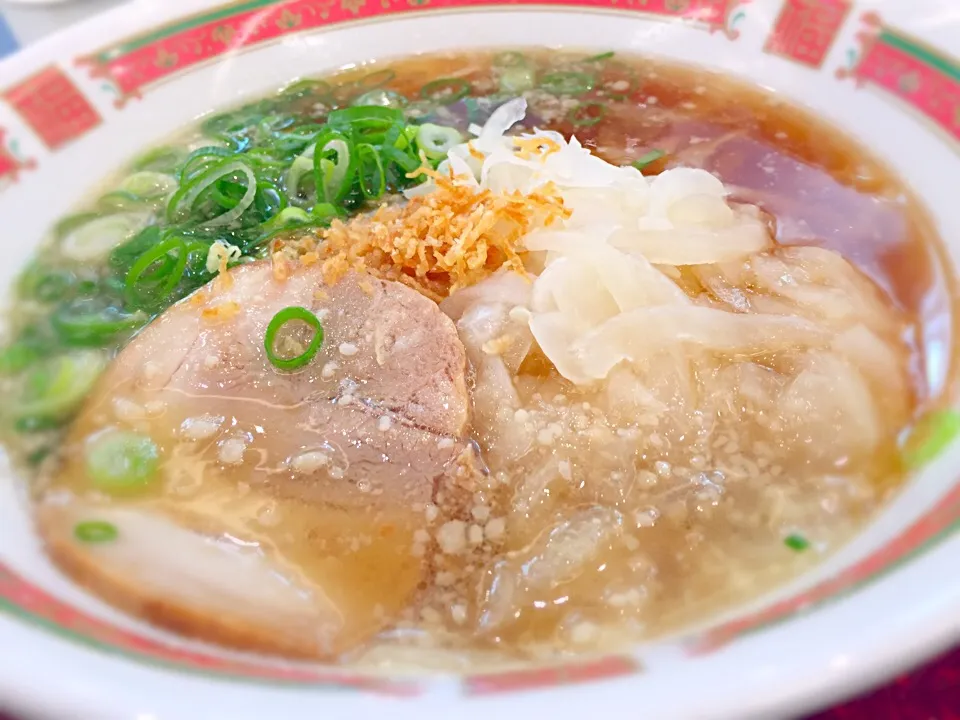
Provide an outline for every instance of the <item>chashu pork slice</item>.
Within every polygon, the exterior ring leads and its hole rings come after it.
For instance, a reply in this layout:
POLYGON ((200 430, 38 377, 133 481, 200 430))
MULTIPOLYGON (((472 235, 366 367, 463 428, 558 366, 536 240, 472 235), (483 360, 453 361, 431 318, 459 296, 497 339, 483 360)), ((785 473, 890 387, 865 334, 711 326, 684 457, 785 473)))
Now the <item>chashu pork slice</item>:
MULTIPOLYGON (((343 653, 393 622, 412 601, 428 570, 423 560, 423 509, 469 455, 465 352, 452 322, 429 300, 402 284, 354 274, 327 288, 308 267, 280 282, 265 261, 238 267, 165 312, 134 339, 112 362, 70 430, 58 467, 48 475, 37 511, 38 524, 54 560, 77 580, 110 601, 157 624, 205 640, 239 648, 304 657, 328 657, 343 653), (157 447, 158 468, 146 486, 120 491, 99 486, 86 460, 92 443, 113 432, 147 436, 157 447), (280 371, 268 360, 264 339, 268 324, 278 311, 291 306, 307 308, 321 320, 325 338, 316 356, 304 368, 280 371), (108 542, 82 541, 80 525, 107 522, 118 530, 108 542)), ((297 352, 309 342, 310 331, 293 323, 283 327, 274 349, 297 352)))

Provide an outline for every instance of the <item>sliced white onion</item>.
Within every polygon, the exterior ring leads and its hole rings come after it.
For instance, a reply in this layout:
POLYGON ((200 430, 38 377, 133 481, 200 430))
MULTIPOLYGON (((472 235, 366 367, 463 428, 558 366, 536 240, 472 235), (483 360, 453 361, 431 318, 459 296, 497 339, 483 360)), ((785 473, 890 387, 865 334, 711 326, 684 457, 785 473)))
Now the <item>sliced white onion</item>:
POLYGON ((500 271, 477 284, 458 290, 440 303, 440 309, 454 321, 458 320, 469 306, 476 304, 502 303, 511 306, 524 306, 528 304, 532 288, 531 280, 511 271, 500 271))
MULTIPOLYGON (((820 345, 829 341, 829 333, 814 323, 801 318, 740 314, 704 307, 657 306, 639 309, 619 315, 600 326, 576 338, 568 352, 577 362, 576 374, 579 378, 602 379, 620 362, 641 363, 657 352, 678 344, 694 350, 717 352, 736 357, 741 357, 820 345)), ((534 332, 539 343, 541 338, 534 332)))
POLYGON ((698 265, 727 262, 769 249, 773 243, 765 226, 758 221, 746 221, 739 224, 721 229, 694 228, 653 230, 621 231, 611 236, 611 244, 617 247, 639 252, 651 263, 659 265, 698 265))
POLYGON ((498 107, 490 116, 479 133, 474 143, 475 147, 482 152, 487 153, 491 152, 498 146, 502 146, 504 134, 514 125, 524 119, 527 107, 526 98, 519 97, 508 101, 498 107))

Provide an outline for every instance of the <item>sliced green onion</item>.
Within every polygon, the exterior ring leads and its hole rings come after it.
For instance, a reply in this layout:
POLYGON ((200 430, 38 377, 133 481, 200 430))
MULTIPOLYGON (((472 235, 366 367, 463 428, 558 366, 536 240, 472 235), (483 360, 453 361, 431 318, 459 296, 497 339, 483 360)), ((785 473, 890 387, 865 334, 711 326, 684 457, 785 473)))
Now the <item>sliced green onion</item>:
POLYGON ((114 541, 118 536, 118 530, 113 524, 103 521, 85 521, 77 524, 74 529, 74 535, 77 540, 86 543, 94 544, 114 541))
POLYGON ((165 197, 177 186, 176 180, 168 174, 150 171, 140 171, 125 178, 120 187, 121 191, 127 192, 139 198, 151 199, 165 197))
POLYGON ((331 127, 358 142, 382 143, 389 132, 396 127, 402 127, 404 122, 403 113, 396 108, 380 106, 367 105, 339 109, 329 113, 328 122, 331 127))
POLYGON ((103 259, 108 253, 138 232, 146 225, 150 218, 149 213, 122 213, 94 219, 78 227, 65 236, 60 245, 61 253, 71 260, 84 263, 91 263, 103 259))
POLYGON ((314 143, 304 150, 291 164, 284 176, 283 182, 285 191, 289 199, 295 203, 300 199, 299 190, 302 179, 306 176, 312 174, 314 166, 314 155, 316 147, 314 143))
POLYGON ((617 101, 624 100, 636 89, 638 82, 636 71, 632 67, 617 61, 604 63, 602 90, 609 98, 617 101))
POLYGON ((274 218, 273 223, 280 226, 289 226, 309 223, 311 219, 310 214, 304 209, 297 207, 288 207, 284 209, 274 218))
POLYGON ((234 110, 209 117, 201 125, 201 132, 206 135, 220 139, 234 146, 239 150, 249 145, 249 132, 263 119, 263 115, 269 111, 269 103, 265 100, 260 101, 234 110))
POLYGON ((300 98, 304 97, 308 95, 329 98, 332 88, 327 82, 321 80, 309 79, 303 79, 290 84, 281 90, 280 94, 287 97, 300 98))
POLYGON ((214 164, 221 161, 226 158, 235 156, 233 152, 227 148, 219 146, 204 146, 193 151, 186 159, 180 172, 179 179, 181 183, 194 177, 207 169, 214 164))
POLYGON ((0 374, 8 375, 21 372, 41 358, 42 354, 38 349, 21 342, 17 342, 0 350, 0 374))
POLYGON ((371 145, 367 143, 362 143, 355 146, 357 156, 358 174, 361 191, 365 198, 372 200, 379 199, 384 194, 386 187, 386 177, 382 160, 378 151, 371 145))
POLYGON ((28 434, 52 430, 58 428, 63 422, 62 418, 29 416, 14 420, 14 430, 19 433, 28 434))
POLYGON ((400 167, 403 173, 409 173, 417 170, 420 166, 419 159, 415 156, 391 146, 386 146, 381 148, 381 152, 384 158, 400 167))
POLYGON ((568 115, 568 119, 573 125, 584 127, 592 126, 602 121, 606 114, 607 110, 604 104, 596 102, 587 102, 579 105, 568 115))
POLYGON ((598 62, 607 60, 615 56, 615 54, 612 50, 607 52, 601 53, 596 55, 585 58, 582 62, 598 62))
POLYGON ((937 457, 960 436, 960 412, 951 409, 931 412, 922 418, 911 431, 904 444, 902 455, 904 462, 909 469, 914 470, 926 465, 937 457))
MULTIPOLYGON (((287 132, 277 135, 276 140, 278 145, 283 146, 289 142, 297 142, 305 145, 313 141, 317 136, 321 132, 326 128, 326 124, 314 123, 307 123, 290 128, 287 132)), ((273 150, 269 148, 254 148, 247 152, 247 157, 263 153, 269 153, 273 150)))
POLYGON ((47 419, 57 421, 64 419, 82 402, 105 366, 105 358, 101 353, 94 351, 76 351, 41 361, 32 367, 24 379, 20 395, 6 399, 6 408, 14 421, 24 421, 28 419, 47 419))
POLYGON ((804 551, 810 547, 809 541, 801 535, 794 533, 787 536, 784 540, 784 544, 791 549, 798 552, 804 551))
POLYGON ((318 203, 310 210, 310 215, 314 223, 322 224, 327 223, 331 220, 341 215, 336 206, 329 203, 318 203))
POLYGON ((496 55, 492 60, 493 67, 501 67, 505 68, 522 66, 531 64, 528 57, 522 53, 513 51, 507 51, 496 55))
POLYGON ((394 108, 404 108, 409 102, 407 98, 396 91, 378 88, 364 93, 353 100, 351 104, 355 106, 378 106, 394 108))
POLYGON ((314 176, 319 198, 327 202, 336 204, 342 201, 350 191, 356 170, 356 162, 347 139, 341 132, 329 131, 318 140, 314 156, 314 176), (329 159, 330 153, 335 156, 336 160, 329 159))
POLYGON ((461 78, 441 78, 425 84, 420 91, 420 95, 423 99, 433 101, 444 105, 452 103, 468 95, 471 91, 471 86, 469 82, 461 78))
POLYGON ((322 326, 318 318, 312 312, 305 308, 297 306, 291 306, 279 311, 271 320, 267 327, 264 339, 264 345, 268 361, 280 370, 293 370, 301 368, 310 362, 317 353, 323 341, 324 335, 322 326), (302 321, 315 331, 310 342, 305 350, 299 355, 287 358, 281 357, 276 354, 275 347, 277 336, 282 327, 292 321, 302 321))
POLYGON ((293 116, 283 114, 273 113, 262 118, 256 125, 256 132, 257 136, 263 139, 268 140, 272 138, 278 133, 288 128, 297 121, 293 116))
POLYGON ((439 159, 445 157, 450 149, 462 142, 462 136, 456 128, 442 126, 428 123, 419 126, 416 138, 417 145, 430 159, 439 159))
POLYGON ((123 430, 109 429, 94 436, 87 441, 85 452, 85 465, 87 475, 96 488, 106 492, 121 494, 143 490, 148 486, 156 474, 159 464, 159 449, 150 437, 142 434, 123 430))
POLYGON ((17 288, 20 295, 25 297, 34 298, 42 302, 55 302, 63 299, 74 286, 75 278, 73 274, 64 270, 46 268, 38 263, 34 263, 25 270, 18 281, 17 288))
POLYGON ((103 213, 108 214, 119 212, 127 212, 144 211, 150 208, 150 203, 143 198, 126 191, 114 191, 101 196, 98 200, 96 206, 98 210, 103 213))
POLYGON ((150 225, 142 230, 128 241, 114 249, 111 253, 107 265, 113 270, 125 274, 136 260, 147 250, 159 243, 161 235, 160 227, 156 225, 150 225))
POLYGON ((236 205, 217 216, 202 221, 202 225, 208 228, 219 227, 230 224, 239 218, 253 202, 257 188, 256 177, 248 165, 238 160, 228 159, 206 170, 179 189, 171 198, 167 210, 167 217, 170 222, 183 222, 189 217, 200 194, 222 179, 229 179, 239 175, 245 179, 245 194, 236 205))
POLYGON ((148 171, 162 173, 171 173, 186 159, 186 152, 181 148, 166 146, 161 146, 142 155, 133 162, 132 166, 135 171, 148 171))
POLYGON ((101 299, 95 298, 76 301, 59 307, 50 317, 51 325, 63 341, 71 345, 90 346, 101 346, 122 334, 140 328, 149 319, 142 312, 128 313, 118 308, 109 306, 103 308, 101 299))
POLYGON ((52 231, 52 233, 57 240, 61 240, 78 228, 99 217, 99 213, 93 212, 87 212, 67 216, 56 223, 52 231))
POLYGON ((536 81, 536 74, 534 68, 524 65, 505 68, 501 73, 498 79, 500 91, 510 95, 518 95, 535 87, 536 81))
POLYGON ((653 149, 631 163, 632 166, 642 171, 648 166, 666 155, 666 151, 659 149, 653 149))
POLYGON ((287 196, 280 189, 278 185, 266 180, 259 180, 257 184, 257 192, 255 198, 253 207, 260 216, 263 221, 267 221, 288 206, 287 196))
MULTIPOLYGON (((244 184, 230 179, 221 179, 211 185, 209 189, 209 199, 226 210, 235 208, 240 201, 244 198, 248 187, 244 184)), ((254 195, 254 202, 257 196, 254 195)))
POLYGON ((185 242, 178 236, 163 241, 140 256, 127 273, 125 280, 126 297, 128 302, 135 307, 140 307, 165 298, 172 292, 183 276, 188 260, 188 254, 185 242))
POLYGON ((352 85, 366 90, 367 89, 377 88, 390 82, 396 77, 396 73, 391 69, 382 69, 370 73, 351 83, 352 85))
POLYGON ((78 282, 76 286, 76 292, 79 297, 88 298, 98 294, 101 290, 101 286, 99 282, 93 279, 83 279, 78 282))
POLYGON ((546 91, 556 95, 580 95, 592 90, 594 83, 593 76, 579 72, 566 72, 562 71, 545 74, 540 80, 540 86, 546 91))
POLYGON ((38 467, 52 452, 52 448, 48 446, 41 446, 27 455, 25 459, 29 467, 38 467))

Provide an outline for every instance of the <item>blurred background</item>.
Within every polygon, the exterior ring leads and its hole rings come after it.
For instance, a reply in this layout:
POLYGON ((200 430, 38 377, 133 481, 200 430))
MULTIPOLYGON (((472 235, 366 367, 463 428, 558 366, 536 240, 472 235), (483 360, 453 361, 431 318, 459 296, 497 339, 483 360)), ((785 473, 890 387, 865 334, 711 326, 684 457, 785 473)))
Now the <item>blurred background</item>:
POLYGON ((96 13, 122 4, 125 0, 0 0, 0 58, 62 27, 72 24, 96 13))

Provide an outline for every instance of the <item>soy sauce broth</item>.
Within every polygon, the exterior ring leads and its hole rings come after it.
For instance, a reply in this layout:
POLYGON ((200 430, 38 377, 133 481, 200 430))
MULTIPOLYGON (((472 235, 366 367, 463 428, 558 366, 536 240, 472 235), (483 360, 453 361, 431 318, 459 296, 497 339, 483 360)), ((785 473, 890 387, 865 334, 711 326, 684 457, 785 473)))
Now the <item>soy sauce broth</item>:
MULTIPOLYGON (((713 171, 733 192, 733 200, 757 205, 767 213, 776 240, 783 245, 815 245, 839 252, 875 281, 907 319, 916 417, 944 403, 954 370, 955 316, 952 310, 953 286, 937 233, 924 208, 891 168, 842 132, 782 97, 720 74, 641 57, 512 50, 423 56, 364 66, 305 85, 306 90, 281 93, 237 111, 217 127, 237 139, 238 153, 257 148, 265 116, 295 117, 302 124, 322 123, 332 109, 362 102, 400 107, 409 121, 454 126, 465 132, 470 124, 480 124, 504 101, 522 93, 530 105, 523 129, 543 128, 576 135, 585 146, 613 164, 639 163, 647 175, 682 165, 713 171)), ((751 572, 733 579, 701 571, 723 547, 703 548, 702 537, 716 531, 735 537, 737 523, 727 518, 698 520, 693 512, 659 539, 660 576, 648 564, 637 563, 628 546, 610 554, 610 570, 591 568, 560 589, 584 600, 583 607, 562 607, 561 594, 516 609, 521 624, 501 633, 482 630, 482 621, 441 618, 443 609, 462 608, 463 617, 484 612, 475 588, 489 583, 495 564, 535 544, 546 526, 512 527, 499 554, 436 561, 414 600, 391 627, 344 659, 371 665, 411 661, 416 665, 489 663, 546 658, 664 635, 742 602, 810 568, 855 534, 901 485, 907 475, 891 445, 877 461, 876 481, 852 512, 821 532, 819 546, 811 549, 800 535, 783 542, 775 530, 751 546, 748 517, 741 520, 743 538, 730 540, 751 572), (590 600, 592 590, 611 578, 648 577, 650 594, 662 593, 637 619, 623 609, 634 597, 622 592, 605 614, 599 595, 590 600), (455 594, 440 577, 454 572, 471 574, 471 588, 455 594)), ((187 503, 159 492, 139 504, 173 514, 246 505, 228 497, 241 478, 235 469, 209 486, 211 494, 187 503)), ((265 525, 256 538, 266 546, 288 546, 283 555, 305 575, 323 576, 323 564, 311 560, 311 548, 265 525)), ((43 257, 46 263, 97 282, 110 275, 108 266, 59 260, 54 242, 43 257)), ((324 514, 293 504, 278 509, 300 533, 315 536, 324 514)), ((476 505, 501 518, 512 497, 512 490, 490 490, 476 505)), ((170 146, 184 150, 210 141, 210 120, 175 139, 170 146)), ((105 362, 127 342, 133 331, 93 344, 105 362)), ((37 435, 7 432, 8 444, 35 453, 37 435)), ((83 491, 76 478, 49 477, 45 487, 83 491)), ((395 564, 396 547, 377 553, 370 567, 395 564)), ((56 312, 56 302, 31 303, 28 317, 56 312)), ((249 529, 251 518, 239 515, 223 519, 225 526, 249 529)), ((747 503, 761 515, 776 498, 750 498, 747 503)), ((168 220, 158 204, 151 221, 165 232, 168 220)), ((56 442, 62 429, 41 428, 45 443, 56 442)), ((403 517, 403 542, 409 544, 416 531, 403 517)), ((252 240, 244 257, 261 257, 264 252, 252 240)), ((346 208, 347 215, 371 209, 375 205, 359 203, 346 208)), ((575 494, 559 490, 554 496, 575 506, 575 494)), ((102 302, 121 302, 105 291, 102 302)), ((5 380, 14 389, 23 376, 5 380)), ((122 175, 107 187, 123 187, 122 175)), ((551 375, 528 367, 529 375, 551 375)), ((483 428, 475 429, 481 446, 483 428)), ((399 202, 394 194, 381 201, 399 202)))

